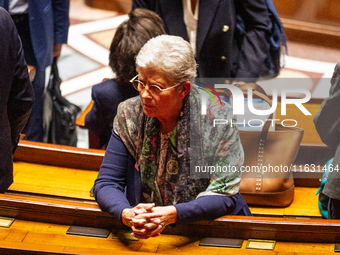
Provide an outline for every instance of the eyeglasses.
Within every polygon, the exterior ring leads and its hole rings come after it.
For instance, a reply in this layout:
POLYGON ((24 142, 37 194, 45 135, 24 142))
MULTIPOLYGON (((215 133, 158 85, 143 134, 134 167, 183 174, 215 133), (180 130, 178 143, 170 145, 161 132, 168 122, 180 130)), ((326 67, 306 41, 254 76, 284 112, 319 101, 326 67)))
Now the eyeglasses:
MULTIPOLYGON (((178 86, 182 84, 180 83, 173 86, 163 89, 161 88, 157 85, 149 85, 149 87, 148 91, 153 94, 156 94, 164 91, 169 90, 178 86)), ((146 87, 146 86, 142 81, 138 80, 138 75, 135 76, 135 77, 130 80, 130 81, 133 85, 136 90, 140 92, 141 91, 143 91, 146 87)))

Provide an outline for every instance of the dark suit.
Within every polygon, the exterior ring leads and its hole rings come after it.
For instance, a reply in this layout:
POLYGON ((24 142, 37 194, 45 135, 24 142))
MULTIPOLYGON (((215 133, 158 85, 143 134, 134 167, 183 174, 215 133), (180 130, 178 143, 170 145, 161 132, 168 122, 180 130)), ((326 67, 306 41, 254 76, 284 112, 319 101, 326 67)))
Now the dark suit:
POLYGON ((29 116, 34 100, 33 88, 29 80, 28 71, 24 57, 20 40, 16 29, 8 13, 0 7, 0 82, 0 165, 0 192, 5 192, 13 181, 13 170, 12 153, 15 149, 19 139, 19 136, 29 116))
MULTIPOLYGON (((338 63, 335 68, 331 82, 331 86, 329 94, 329 97, 324 100, 321 105, 321 110, 315 115, 314 120, 315 126, 318 133, 323 142, 328 146, 332 148, 337 148, 334 158, 333 165, 334 170, 330 172, 326 183, 324 188, 323 193, 333 199, 340 200, 340 132, 340 116, 339 112, 340 108, 340 63, 338 63)), ((340 215, 340 208, 337 208, 337 214, 340 215)))
POLYGON ((110 79, 92 87, 92 94, 93 106, 90 112, 86 115, 85 120, 85 127, 95 135, 99 136, 100 140, 100 146, 106 146, 111 136, 113 125, 113 120, 116 115, 118 106, 121 102, 131 97, 139 95, 138 91, 133 88, 132 85, 119 85, 115 79, 110 79))
MULTIPOLYGON (((240 1, 226 0, 199 0, 199 15, 197 23, 196 58, 198 65, 198 77, 220 77, 255 78, 259 76, 264 67, 264 63, 269 48, 269 44, 267 39, 270 33, 270 22, 265 1, 263 0, 244 0, 240 1), (245 22, 246 28, 246 35, 243 42, 241 51, 236 47, 237 33, 235 29, 236 21, 236 10, 242 17, 245 22)), ((133 8, 146 8, 155 11, 162 18, 166 32, 171 35, 178 35, 188 41, 188 36, 185 24, 183 18, 183 7, 182 0, 133 0, 133 8)))
MULTIPOLYGON (((32 110, 31 116, 24 130, 24 132, 29 140, 42 141, 43 135, 43 120, 42 116, 43 108, 43 95, 45 80, 45 68, 52 63, 53 44, 62 44, 67 42, 68 29, 69 25, 69 0, 28 0, 28 18, 16 24, 20 36, 22 40, 26 62, 30 65, 35 66, 36 70, 36 75, 33 84, 36 101, 32 110)), ((0 6, 8 7, 8 0, 0 0, 0 6)))

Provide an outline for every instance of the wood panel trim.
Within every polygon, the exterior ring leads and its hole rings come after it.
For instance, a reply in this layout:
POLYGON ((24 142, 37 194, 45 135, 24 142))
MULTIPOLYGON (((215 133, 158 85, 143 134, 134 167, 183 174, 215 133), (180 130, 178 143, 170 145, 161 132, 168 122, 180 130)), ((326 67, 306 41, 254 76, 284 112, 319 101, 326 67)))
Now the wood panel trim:
POLYGON ((0 212, 1 216, 12 217, 17 219, 66 225, 72 225, 107 228, 121 228, 120 224, 114 221, 108 213, 101 211, 98 205, 95 205, 87 203, 80 204, 79 202, 64 201, 65 203, 61 200, 47 199, 43 197, 31 197, 27 198, 20 196, 0 194, 0 212))
POLYGON ((87 106, 83 112, 81 112, 81 113, 76 121, 76 125, 82 128, 85 128, 85 119, 87 114, 92 110, 94 102, 92 99, 91 101, 88 106, 87 106))
MULTIPOLYGON (((64 167, 87 170, 99 171, 105 152, 105 150, 87 149, 83 149, 74 147, 41 143, 21 140, 14 155, 14 160, 32 163, 55 166, 64 167)), ((334 155, 335 149, 331 149, 323 144, 302 144, 299 149, 299 153, 295 162, 296 165, 302 165, 306 163, 310 164, 315 163, 312 159, 317 159, 316 154, 334 155)), ((311 173, 311 171, 294 171, 295 179, 300 179, 296 182, 299 187, 302 179, 311 179, 308 181, 305 180, 303 186, 314 187, 319 186, 319 179, 322 175, 322 171, 311 173)), ((326 162, 322 162, 321 166, 326 162)), ((299 166, 298 169, 302 169, 299 166)))
POLYGON ((94 8, 98 8, 106 10, 110 10, 125 14, 129 13, 131 10, 132 5, 132 1, 130 0, 109 0, 111 1, 103 0, 85 0, 85 4, 89 6, 94 8))
POLYGON ((285 33, 288 39, 288 40, 295 41, 323 46, 336 48, 340 48, 340 28, 338 27, 308 22, 289 19, 285 18, 281 18, 284 27, 285 33))
MULTIPOLYGON (((214 237, 235 238, 248 239, 252 238, 261 239, 272 239, 278 241, 313 242, 323 242, 327 243, 339 241, 340 235, 340 220, 306 219, 281 218, 267 217, 232 216, 225 216, 212 221, 200 221, 189 224, 179 225, 172 229, 166 228, 163 234, 171 234, 202 237, 214 237)), ((0 195, 0 211, 2 216, 13 217, 18 219, 59 224, 106 228, 111 229, 121 229, 122 227, 120 223, 113 221, 111 216, 107 213, 103 212, 98 208, 84 204, 82 206, 69 204, 63 205, 52 200, 43 200, 36 198, 31 198, 27 200, 17 197, 9 195, 0 195)))
POLYGON ((19 143, 14 155, 13 160, 48 165, 73 168, 99 171, 105 152, 104 150, 88 149, 84 149, 68 146, 58 145, 21 140, 19 143))

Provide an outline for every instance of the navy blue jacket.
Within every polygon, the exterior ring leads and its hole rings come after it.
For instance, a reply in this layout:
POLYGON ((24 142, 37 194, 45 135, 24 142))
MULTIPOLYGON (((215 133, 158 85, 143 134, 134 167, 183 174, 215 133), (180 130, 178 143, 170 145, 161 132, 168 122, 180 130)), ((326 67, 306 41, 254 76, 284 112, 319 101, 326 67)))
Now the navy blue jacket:
POLYGON ((103 82, 92 87, 92 94, 93 106, 90 112, 86 114, 85 121, 85 127, 95 135, 99 136, 100 140, 102 144, 107 144, 110 138, 112 130, 114 117, 116 116, 118 105, 123 101, 129 98, 139 95, 138 91, 133 88, 131 84, 127 85, 119 85, 114 78, 103 82))
MULTIPOLYGON (((196 51, 196 58, 198 65, 198 77, 207 78, 205 77, 242 78, 257 78, 265 68, 265 60, 269 51, 269 40, 271 25, 265 0, 199 0, 199 14, 197 28, 196 51), (236 12, 240 14, 245 23, 246 35, 242 43, 238 43, 238 35, 235 28, 236 22, 236 12), (239 51, 237 45, 242 45, 241 51, 239 51)), ((166 32, 171 35, 175 35, 180 36, 188 41, 188 36, 185 24, 183 18, 183 7, 182 0, 133 0, 133 8, 144 8, 155 11, 162 18, 166 32)))
POLYGON ((34 100, 33 88, 29 80, 27 65, 24 59, 23 51, 16 28, 10 16, 4 9, 0 7, 0 92, 0 178, 0 192, 5 192, 13 181, 13 170, 12 153, 15 149, 18 142, 20 133, 25 125, 28 119, 34 100))
MULTIPOLYGON (((135 169, 136 161, 128 151, 119 137, 113 131, 97 178, 94 185, 94 195, 98 204, 102 210, 111 214, 117 221, 121 222, 121 213, 126 208, 132 208, 140 203, 142 191, 142 185, 140 172, 135 169)), ((238 192, 235 196, 227 196, 213 195, 200 197, 187 203, 180 203, 175 205, 177 212, 177 220, 176 225, 201 220, 211 220, 224 215, 244 215, 251 216, 249 209, 241 195, 238 192)))

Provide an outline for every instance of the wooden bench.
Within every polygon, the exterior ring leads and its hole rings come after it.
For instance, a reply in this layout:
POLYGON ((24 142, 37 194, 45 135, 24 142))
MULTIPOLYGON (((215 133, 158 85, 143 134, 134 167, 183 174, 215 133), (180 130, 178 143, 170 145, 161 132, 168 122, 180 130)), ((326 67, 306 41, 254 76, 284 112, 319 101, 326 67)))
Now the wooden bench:
MULTIPOLYGON (((15 181, 8 193, 0 196, 0 215, 18 219, 67 225, 75 225, 93 227, 121 228, 121 225, 114 222, 109 214, 102 212, 89 193, 89 188, 93 183, 100 165, 100 159, 105 154, 101 150, 88 150, 65 146, 60 146, 23 141, 19 145, 17 152, 14 156, 15 162, 14 168, 15 174, 15 181), (71 182, 76 177, 80 177, 75 185, 79 191, 75 191, 72 186, 62 184, 71 182), (39 185, 35 186, 34 180, 26 179, 24 175, 39 179, 39 185), (43 181, 44 174, 48 178, 55 178, 54 183, 49 180, 43 181), (33 175, 26 175, 29 169, 36 171, 33 175), (43 162, 39 167, 39 160, 43 162), (53 165, 47 165, 47 161, 53 165), (88 174, 88 178, 83 177, 88 174), (34 177, 38 175, 43 177, 34 177)), ((272 208, 250 207, 256 217, 225 216, 213 221, 196 222, 188 225, 181 226, 171 229, 166 229, 166 234, 186 235, 194 234, 200 237, 207 236, 248 239, 253 238, 274 239, 278 241, 321 242, 336 242, 338 235, 339 221, 323 220, 317 210, 317 198, 314 194, 317 189, 317 183, 308 187, 296 186, 296 198, 289 208, 272 208)), ((318 181, 321 172, 313 178, 318 181)))
MULTIPOLYGON (((95 171, 53 166, 42 165, 34 163, 20 162, 14 162, 14 182, 9 189, 8 193, 12 194, 37 195, 41 196, 45 195, 56 198, 71 199, 78 201, 94 202, 94 198, 90 194, 90 190, 97 176, 97 172, 95 171)), ((289 206, 284 208, 264 208, 260 206, 250 208, 254 215, 261 215, 281 217, 290 217, 294 216, 312 218, 322 218, 317 206, 318 196, 314 195, 316 194, 320 182, 318 176, 314 180, 314 186, 310 187, 305 187, 295 186, 295 195, 293 203, 289 206)), ((294 184, 298 185, 301 179, 297 178, 294 184)), ((311 180, 308 185, 312 185, 311 180)))
MULTIPOLYGON (((277 241, 273 251, 246 249, 246 244, 248 240, 244 238, 241 248, 232 248, 210 247, 199 246, 199 242, 203 238, 192 235, 186 236, 182 234, 176 235, 162 234, 160 237, 134 241, 124 238, 129 233, 118 231, 112 231, 107 238, 103 238, 71 235, 65 234, 70 225, 53 224, 41 222, 22 220, 15 220, 10 228, 0 228, 0 253, 5 254, 112 254, 130 255, 171 254, 182 254, 187 255, 198 254, 221 255, 219 254, 266 255, 295 254, 296 251, 299 255, 316 254, 333 254, 335 243, 311 243, 283 242, 277 241)), ((227 232, 233 229, 229 229, 227 232)))

